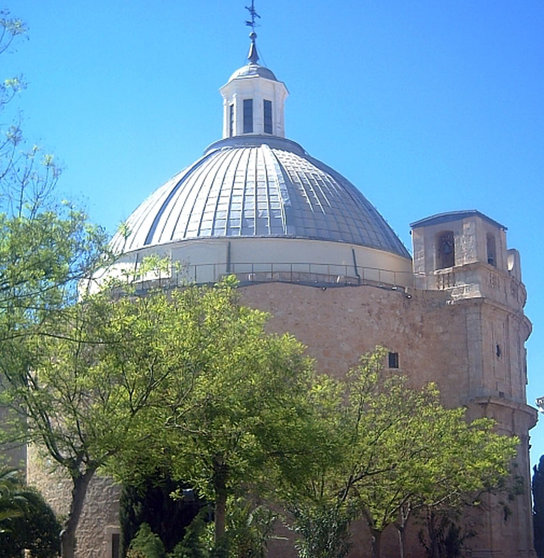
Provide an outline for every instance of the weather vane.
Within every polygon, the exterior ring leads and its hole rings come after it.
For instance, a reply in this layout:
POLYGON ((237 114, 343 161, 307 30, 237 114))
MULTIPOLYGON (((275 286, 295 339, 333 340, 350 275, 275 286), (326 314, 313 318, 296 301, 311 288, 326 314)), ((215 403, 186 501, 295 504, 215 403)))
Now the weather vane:
POLYGON ((246 6, 245 8, 249 13, 251 17, 251 20, 246 20, 246 25, 251 27, 253 32, 255 32, 255 28, 257 25, 255 19, 261 17, 256 11, 254 5, 254 0, 252 0, 251 5, 252 6, 246 6))
POLYGON ((257 64, 259 58, 255 42, 257 35, 255 31, 255 27, 257 26, 255 19, 261 17, 256 11, 254 5, 254 0, 251 1, 251 6, 246 6, 245 8, 249 13, 251 17, 251 20, 246 20, 246 25, 252 28, 252 30, 249 36, 251 41, 250 49, 248 55, 248 60, 253 64, 257 64))

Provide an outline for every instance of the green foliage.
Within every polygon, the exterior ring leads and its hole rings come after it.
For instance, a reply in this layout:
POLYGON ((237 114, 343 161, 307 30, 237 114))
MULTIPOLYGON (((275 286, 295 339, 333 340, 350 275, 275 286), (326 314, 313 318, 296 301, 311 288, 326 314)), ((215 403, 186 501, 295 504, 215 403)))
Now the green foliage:
POLYGON ((61 527, 52 511, 39 494, 35 491, 20 484, 18 471, 13 470, 5 470, 0 475, 0 555, 6 558, 20 558, 24 549, 29 550, 34 558, 53 558, 59 555, 59 535, 61 527))
POLYGON ((135 537, 132 541, 129 550, 127 554, 127 558, 165 558, 166 555, 163 543, 157 535, 153 533, 150 527, 147 523, 143 523, 135 537))
POLYGON ((287 465, 293 452, 304 452, 305 422, 308 411, 307 396, 311 378, 311 367, 303 352, 303 347, 289 335, 279 336, 265 333, 266 314, 239 305, 236 291, 228 280, 213 288, 195 287, 173 292, 169 296, 155 292, 146 297, 147 304, 162 302, 163 308, 154 314, 160 317, 153 330, 153 339, 145 345, 147 354, 157 354, 156 365, 163 361, 168 363, 168 372, 154 389, 153 396, 158 402, 153 413, 140 423, 145 436, 145 452, 140 447, 127 448, 123 455, 122 466, 116 465, 116 474, 132 479, 144 476, 146 464, 151 469, 161 464, 176 477, 190 484, 205 498, 216 503, 215 517, 217 522, 225 521, 227 500, 243 487, 262 486, 268 481, 267 466, 273 462, 287 465))
POLYGON ((95 269, 102 251, 104 236, 100 230, 89 226, 86 215, 68 205, 57 208, 39 210, 35 214, 13 217, 0 212, 0 342, 7 343, 24 335, 36 332, 49 335, 59 312, 77 299, 77 282, 95 269))
POLYGON ((187 527, 197 515, 203 504, 191 490, 187 491, 181 483, 173 481, 158 472, 137 487, 125 485, 122 490, 120 500, 120 521, 122 533, 123 547, 126 549, 142 523, 148 523, 153 531, 161 538, 167 552, 171 552, 181 540, 187 527), (172 496, 175 491, 187 496, 181 498, 172 496))
POLYGON ((204 508, 187 529, 183 539, 169 556, 171 558, 265 558, 268 541, 273 535, 273 531, 276 520, 276 515, 263 505, 256 505, 243 498, 236 498, 228 505, 227 526, 227 534, 219 543, 214 543, 213 536, 207 518, 210 512, 204 508))
MULTIPOLYGON (((102 230, 89 224, 85 213, 66 203, 59 203, 52 194, 60 173, 51 155, 43 153, 37 145, 27 145, 19 125, 15 123, 0 131, 0 341, 4 342, 27 333, 30 327, 36 329, 50 313, 74 301, 77 295, 77 282, 95 268, 104 250, 105 238, 102 230)), ((26 33, 25 25, 5 11, 0 11, 0 53, 6 51, 15 40, 26 33)), ((0 82, 0 113, 5 123, 7 105, 25 85, 20 77, 9 77, 0 82)))
POLYGON ((4 522, 20 515, 21 513, 18 503, 25 499, 20 494, 19 472, 14 469, 8 469, 0 472, 0 523, 0 530, 5 531, 7 528, 4 522))
POLYGON ((176 546, 174 550, 169 556, 169 558, 211 558, 213 543, 213 538, 209 533, 208 524, 206 521, 207 510, 203 509, 193 520, 190 525, 186 528, 185 534, 181 542, 176 546))
POLYGON ((298 537, 296 546, 299 558, 344 558, 348 553, 351 546, 349 528, 353 515, 349 513, 345 506, 339 504, 326 506, 293 506, 294 524, 294 530, 298 537))
MULTIPOLYGON (((47 361, 51 362, 53 353, 47 355, 41 341, 58 334, 58 325, 64 323, 65 314, 78 298, 78 282, 107 260, 103 258, 105 242, 104 232, 88 222, 86 214, 69 204, 59 202, 52 196, 60 171, 53 157, 25 140, 17 118, 12 123, 0 131, 0 372, 3 403, 11 407, 14 412, 8 432, 3 431, 3 441, 19 443, 37 439, 49 449, 57 462, 61 462, 63 442, 50 435, 59 425, 54 405, 50 412, 47 406, 52 400, 45 390, 37 389, 37 369, 47 361), (38 420, 38 414, 44 410, 48 416, 38 420), (29 408, 23 406, 28 402, 34 403, 29 408)), ((6 12, 0 11, 0 53, 8 51, 16 39, 26 35, 26 25, 6 12)), ((0 111, 3 123, 10 120, 8 105, 25 86, 21 77, 6 77, 0 83, 0 111)), ((80 453, 70 464, 72 477, 81 480, 83 457, 80 453)), ((81 491, 91 477, 87 477, 77 488, 76 492, 81 491)))
MULTIPOLYGON (((20 125, 16 122, 5 129, 0 129, 0 341, 9 341, 12 337, 26 334, 31 327, 35 329, 52 312, 76 300, 77 294, 77 282, 94 270, 104 252, 105 236, 102 230, 89 224, 86 214, 67 203, 59 203, 52 194, 60 173, 52 155, 43 153, 39 146, 26 143, 20 125)), ((7 11, 0 11, 0 53, 7 51, 15 40, 26 34, 26 27, 21 20, 11 17, 7 11)), ((10 118, 6 113, 7 105, 25 85, 21 77, 7 77, 0 84, 0 112, 3 122, 10 118)))
POLYGON ((265 558, 268 541, 272 538, 277 515, 263 505, 256 505, 243 498, 235 498, 229 507, 230 512, 227 517, 227 524, 229 557, 236 558, 265 558))
POLYGON ((302 537, 299 545, 300 549, 311 548, 313 555, 342 555, 344 526, 357 516, 363 516, 371 528, 375 541, 374 555, 379 556, 380 533, 392 523, 402 532, 410 515, 419 509, 438 506, 455 507, 463 504, 467 496, 496 486, 508 473, 510 460, 515 456, 517 440, 493 433, 494 422, 485 418, 467 422, 464 409, 447 409, 442 406, 437 388, 432 384, 417 388, 410 387, 405 377, 386 373, 383 369, 385 350, 379 349, 373 353, 363 356, 360 365, 348 374, 345 381, 320 385, 320 395, 325 403, 316 407, 322 409, 321 425, 330 432, 328 439, 335 452, 322 454, 325 458, 307 470, 310 476, 304 482, 285 489, 288 510, 293 514, 293 527, 302 537), (340 511, 342 522, 335 519, 340 511), (330 548, 336 540, 336 548, 330 548))
POLYGON ((65 525, 66 548, 62 551, 69 554, 88 484, 93 475, 124 447, 142 440, 143 433, 138 427, 159 402, 153 390, 173 372, 182 355, 175 355, 177 344, 172 334, 181 335, 175 328, 176 319, 166 297, 160 295, 139 299, 126 297, 114 301, 106 292, 85 298, 81 303, 62 309, 62 321, 48 316, 37 333, 14 339, 3 345, 0 367, 7 382, 2 393, 3 402, 11 406, 14 423, 13 433, 23 435, 26 440, 34 442, 71 477, 74 486, 72 506, 65 525), (51 335, 43 335, 44 327, 50 327, 51 335), (166 345, 154 342, 159 335, 166 345), (170 308, 169 316, 163 308, 170 308))
POLYGON ((194 287, 170 293, 150 292, 144 297, 126 296, 112 299, 110 291, 87 296, 78 304, 62 308, 62 321, 48 313, 37 330, 3 343, 0 367, 7 381, 2 396, 4 403, 12 406, 15 433, 40 446, 49 458, 69 474, 74 486, 72 508, 65 526, 65 536, 73 537, 88 483, 98 469, 108 470, 137 486, 159 468, 195 486, 199 493, 216 503, 215 518, 227 519, 227 500, 236 492, 267 484, 267 465, 281 463, 286 470, 293 453, 305 452, 302 442, 307 438, 308 390, 312 370, 300 344, 288 335, 280 336, 265 333, 266 314, 238 305, 236 290, 229 281, 212 288, 194 287))

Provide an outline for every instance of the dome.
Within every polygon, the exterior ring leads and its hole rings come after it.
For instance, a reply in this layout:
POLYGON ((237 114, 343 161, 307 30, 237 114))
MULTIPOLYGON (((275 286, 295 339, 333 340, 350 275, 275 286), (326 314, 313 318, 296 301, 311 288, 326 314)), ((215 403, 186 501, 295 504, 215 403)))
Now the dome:
MULTIPOLYGON (((149 256, 160 256, 173 263, 167 274, 171 285, 214 282, 226 275, 235 274, 241 282, 282 281, 335 286, 368 284, 409 286, 413 280, 410 254, 383 218, 356 187, 340 174, 310 155, 298 144, 285 137, 284 104, 289 92, 285 84, 277 79, 272 71, 257 63, 256 34, 252 32, 247 65, 237 70, 220 89, 223 100, 223 138, 209 146, 201 158, 169 180, 138 207, 112 241, 112 249, 118 256, 111 274, 136 273, 141 283, 153 282, 157 277, 144 271, 149 266, 140 264, 149 256)), ((161 280, 165 280, 164 271, 160 271, 161 280)), ((105 271, 101 281, 111 272, 105 271)))
POLYGON ((277 81, 277 79, 273 72, 269 69, 263 66, 256 64, 252 64, 250 63, 240 68, 233 73, 229 79, 229 81, 239 78, 258 76, 263 78, 272 80, 277 81))
POLYGON ((284 138, 261 136, 241 136, 222 140, 210 145, 202 158, 175 176, 150 196, 127 220, 128 237, 117 234, 113 240, 113 249, 119 253, 176 242, 207 238, 291 238, 338 242, 368 247, 409 258, 408 252, 380 214, 348 180, 321 162, 309 156, 299 144, 284 138))

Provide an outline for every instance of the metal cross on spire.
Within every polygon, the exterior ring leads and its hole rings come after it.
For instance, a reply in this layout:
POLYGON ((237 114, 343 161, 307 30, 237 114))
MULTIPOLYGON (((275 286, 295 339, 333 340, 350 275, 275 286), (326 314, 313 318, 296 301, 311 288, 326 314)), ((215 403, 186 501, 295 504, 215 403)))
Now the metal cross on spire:
POLYGON ((250 50, 248 54, 248 59, 251 64, 257 64, 259 58, 255 42, 257 35, 255 31, 255 27, 257 26, 255 19, 261 17, 256 11, 254 5, 254 0, 251 1, 251 6, 246 6, 245 8, 249 13, 251 17, 251 20, 246 20, 246 25, 252 28, 252 30, 249 36, 251 40, 250 50))

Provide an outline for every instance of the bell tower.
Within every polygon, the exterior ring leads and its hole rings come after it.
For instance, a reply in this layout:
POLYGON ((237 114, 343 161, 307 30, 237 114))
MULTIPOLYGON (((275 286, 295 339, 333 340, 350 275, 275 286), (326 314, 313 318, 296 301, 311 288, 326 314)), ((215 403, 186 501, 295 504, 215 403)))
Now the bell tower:
POLYGON ((450 304, 464 304, 467 309, 467 342, 472 357, 471 386, 466 398, 481 397, 497 397, 501 399, 510 399, 518 403, 525 402, 526 364, 524 344, 531 331, 531 324, 522 311, 526 300, 526 291, 521 279, 520 259, 518 251, 506 249, 506 227, 475 210, 439 214, 411 224, 414 256, 413 262, 416 287, 427 290, 440 290, 448 292, 451 297, 450 304))
MULTIPOLYGON (((536 424, 537 411, 526 404, 527 369, 525 343, 533 327, 523 311, 526 299, 526 291, 521 279, 520 258, 517 250, 507 249, 505 227, 478 211, 472 210, 434 215, 412 224, 413 264, 416 289, 445 291, 449 296, 447 303, 453 311, 462 313, 465 326, 465 337, 459 350, 468 352, 467 370, 458 370, 469 378, 463 393, 458 393, 460 402, 467 407, 469 418, 488 417, 496 421, 497 431, 509 435, 515 435, 521 440, 513 476, 530 480, 528 431, 536 424)), ((496 515, 486 515, 486 530, 492 535, 490 539, 497 556, 501 556, 502 539, 510 529, 524 539, 519 541, 520 556, 533 556, 532 550, 531 509, 530 486, 526 481, 523 491, 507 505, 518 508, 513 516, 516 525, 507 524, 502 518, 500 498, 489 497, 488 508, 500 509, 496 515)))

